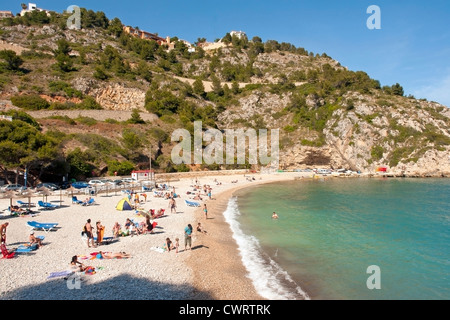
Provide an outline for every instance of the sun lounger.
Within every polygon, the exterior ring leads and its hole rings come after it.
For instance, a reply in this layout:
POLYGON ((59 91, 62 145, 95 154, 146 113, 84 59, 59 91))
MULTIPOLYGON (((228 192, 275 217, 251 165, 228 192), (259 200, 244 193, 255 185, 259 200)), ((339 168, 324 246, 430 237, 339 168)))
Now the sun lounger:
POLYGON ((185 203, 190 207, 199 207, 201 206, 200 203, 191 201, 185 200, 185 203))
POLYGON ((30 206, 31 207, 35 207, 35 204, 33 203, 24 202, 20 200, 18 200, 17 203, 19 205, 22 207, 26 207, 30 206))
POLYGON ((28 221, 27 223, 30 228, 31 226, 31 230, 35 229, 37 230, 41 230, 41 229, 47 232, 51 231, 53 229, 58 226, 58 223, 39 223, 35 221, 28 221))
POLYGON ((45 210, 58 208, 59 206, 48 202, 38 201, 38 205, 40 209, 44 209, 45 210))
POLYGON ((72 199, 72 203, 75 204, 82 204, 83 202, 84 201, 78 200, 76 196, 73 196, 72 199))

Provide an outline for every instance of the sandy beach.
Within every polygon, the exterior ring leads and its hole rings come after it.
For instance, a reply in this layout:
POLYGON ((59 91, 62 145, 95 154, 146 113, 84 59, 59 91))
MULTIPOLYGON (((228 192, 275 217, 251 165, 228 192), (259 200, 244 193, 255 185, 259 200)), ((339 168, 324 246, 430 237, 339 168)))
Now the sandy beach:
MULTIPOLYGON (((53 210, 34 210, 38 216, 11 217, 5 210, 0 219, 1 224, 8 222, 6 244, 9 251, 28 241, 30 229, 26 221, 36 221, 42 223, 58 223, 58 228, 49 232, 36 230, 35 235, 45 236, 44 245, 31 253, 17 253, 13 259, 1 259, 0 268, 2 281, 0 299, 11 300, 209 300, 263 300, 253 286, 242 263, 238 247, 222 214, 226 208, 228 200, 237 189, 264 183, 294 179, 299 173, 284 173, 280 174, 251 174, 256 180, 248 181, 243 174, 199 177, 198 181, 200 185, 212 186, 212 201, 205 194, 199 203, 208 205, 208 220, 201 209, 187 206, 183 200, 191 200, 187 192, 193 190, 194 178, 183 178, 170 184, 181 197, 176 199, 178 213, 170 213, 168 200, 156 197, 150 192, 146 192, 148 198, 140 197, 143 210, 166 208, 167 215, 155 220, 158 224, 154 233, 136 236, 120 237, 115 242, 95 248, 88 248, 86 241, 82 241, 81 232, 87 220, 91 219, 93 227, 98 220, 105 226, 105 237, 112 237, 112 227, 116 221, 123 226, 128 217, 139 222, 145 219, 133 211, 117 211, 116 204, 127 195, 119 191, 95 196, 95 204, 90 206, 72 204, 71 195, 62 195, 61 207, 53 210), (51 274, 70 270, 70 261, 73 255, 81 256, 81 262, 96 268, 96 274, 48 279, 51 274), (97 251, 110 252, 125 252, 131 254, 131 259, 82 259, 97 251), (154 248, 163 246, 167 237, 173 241, 179 237, 179 252, 160 252, 154 248), (184 229, 189 223, 194 227, 192 250, 184 250, 184 229), (199 221, 208 234, 197 233, 195 229, 199 221), (238 179, 237 183, 230 182, 238 179)), ((58 191, 53 195, 46 200, 59 205, 61 197, 58 191)), ((0 199, 0 211, 9 207, 10 199, 0 199)), ((31 199, 32 203, 42 200, 41 196, 31 199)), ((86 194, 79 194, 78 199, 86 199, 86 194)), ((14 205, 17 200, 29 201, 25 199, 12 199, 14 205)))

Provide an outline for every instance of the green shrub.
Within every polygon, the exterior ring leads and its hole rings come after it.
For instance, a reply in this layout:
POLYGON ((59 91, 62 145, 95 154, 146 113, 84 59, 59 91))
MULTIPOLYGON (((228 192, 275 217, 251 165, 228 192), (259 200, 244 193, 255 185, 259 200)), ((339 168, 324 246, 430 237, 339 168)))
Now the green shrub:
POLYGON ((134 164, 128 161, 124 161, 120 162, 117 160, 110 160, 112 161, 108 161, 108 171, 111 176, 113 176, 116 171, 119 176, 125 175, 130 175, 131 173, 134 169, 134 164))
POLYGON ((49 102, 42 98, 38 95, 24 95, 22 96, 17 96, 11 97, 11 102, 16 106, 23 109, 30 110, 37 110, 48 109, 50 106, 49 102))
POLYGON ((377 161, 381 160, 383 156, 384 150, 381 146, 374 146, 373 148, 372 146, 371 153, 372 159, 373 161, 377 161))

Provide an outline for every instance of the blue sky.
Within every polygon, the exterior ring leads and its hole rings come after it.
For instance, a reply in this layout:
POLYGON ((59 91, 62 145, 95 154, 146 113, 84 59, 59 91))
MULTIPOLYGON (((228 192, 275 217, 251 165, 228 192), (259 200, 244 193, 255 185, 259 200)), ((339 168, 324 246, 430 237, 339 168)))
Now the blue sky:
MULTIPOLYGON (((413 0, 318 0, 314 1, 308 0, 176 0, 142 1, 132 0, 122 1, 46 0, 35 1, 39 7, 61 12, 71 5, 76 5, 97 11, 103 11, 110 18, 118 17, 125 25, 138 26, 144 30, 157 33, 161 36, 174 36, 193 42, 204 36, 209 42, 222 37, 231 30, 244 30, 250 39, 254 36, 259 36, 265 41, 270 39, 290 43, 316 53, 326 53, 351 70, 368 72, 369 76, 380 81, 382 85, 391 85, 398 82, 403 86, 407 95, 411 94, 418 98, 424 98, 450 106, 450 0, 440 0, 421 1, 413 0), (381 30, 369 30, 365 23, 371 15, 366 12, 369 5, 377 5, 381 10, 381 30)), ((16 13, 20 11, 20 4, 25 1, 10 1, 1 0, 0 10, 10 10, 16 13)))

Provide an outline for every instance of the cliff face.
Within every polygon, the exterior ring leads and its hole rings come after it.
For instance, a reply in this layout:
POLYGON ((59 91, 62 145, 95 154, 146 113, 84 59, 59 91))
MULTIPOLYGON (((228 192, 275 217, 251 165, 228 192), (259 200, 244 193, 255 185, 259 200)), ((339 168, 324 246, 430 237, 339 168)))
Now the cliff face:
MULTIPOLYGON (((219 116, 221 129, 241 125, 253 127, 260 125, 264 127, 280 129, 281 148, 280 153, 280 166, 285 169, 302 169, 316 167, 346 168, 351 170, 375 173, 379 167, 387 167, 389 172, 396 175, 421 176, 450 176, 450 109, 437 103, 395 96, 390 102, 381 101, 381 95, 367 95, 351 92, 344 96, 342 101, 352 100, 352 108, 345 107, 345 103, 331 114, 323 130, 323 137, 321 143, 314 143, 319 137, 318 133, 300 126, 286 131, 293 122, 292 114, 282 112, 289 103, 289 95, 278 95, 260 91, 256 91, 240 100, 239 104, 228 109, 219 116)), ((313 110, 321 104, 310 100, 309 108, 313 110)))
POLYGON ((136 108, 141 111, 145 111, 145 91, 139 88, 128 87, 128 86, 122 83, 105 83, 89 78, 78 78, 74 80, 72 84, 75 89, 80 91, 84 94, 92 96, 103 108, 107 110, 130 111, 136 108))

